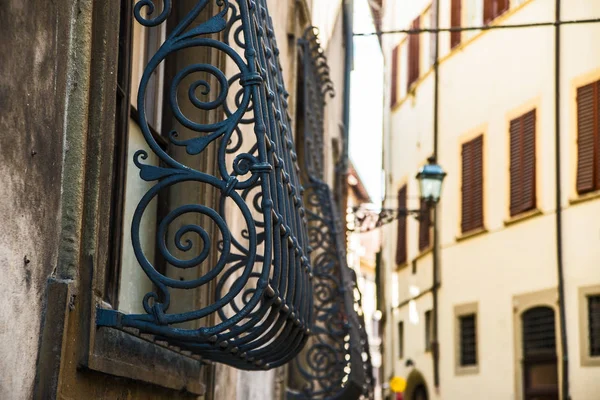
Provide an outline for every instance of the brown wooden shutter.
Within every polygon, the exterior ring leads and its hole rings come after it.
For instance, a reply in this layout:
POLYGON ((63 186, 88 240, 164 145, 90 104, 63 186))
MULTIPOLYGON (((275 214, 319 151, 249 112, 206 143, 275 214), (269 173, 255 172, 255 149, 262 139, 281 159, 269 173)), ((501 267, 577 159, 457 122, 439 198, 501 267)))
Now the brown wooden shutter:
POLYGON ((428 206, 425 200, 421 200, 421 216, 419 226, 419 250, 422 251, 428 249, 430 246, 431 240, 430 242, 431 214, 431 210, 428 206))
POLYGON ((484 0, 483 15, 484 13, 483 18, 484 24, 487 24, 491 22, 494 18, 493 14, 494 12, 494 0, 484 0))
MULTIPOLYGON (((408 76, 408 80, 407 84, 408 88, 419 78, 420 72, 420 34, 417 33, 409 35, 408 44, 409 49, 408 60, 409 67, 408 76)), ((411 29, 416 30, 420 29, 420 17, 417 17, 412 24, 411 29)))
POLYGON ((510 189, 510 215, 512 216, 517 214, 520 212, 523 186, 521 172, 522 168, 521 161, 522 163, 521 122, 521 118, 511 120, 510 125, 510 189))
POLYGON ((400 45, 396 45, 393 49, 391 57, 392 57, 391 64, 391 105, 392 107, 396 105, 398 101, 398 86, 400 73, 399 68, 399 57, 400 45))
MULTIPOLYGON (((397 244, 396 251, 396 264, 399 265, 406 263, 407 259, 407 218, 402 216, 403 217, 398 218, 397 244)), ((407 207, 407 186, 405 185, 398 191, 398 206, 399 210, 405 210, 407 207)))
POLYGON ((462 183, 461 192, 462 196, 461 213, 461 231, 464 232, 471 230, 472 222, 472 194, 471 190, 472 184, 473 157, 472 150, 472 142, 467 142, 462 145, 462 183))
MULTIPOLYGON (((462 0, 451 0, 451 27, 458 28, 462 26, 462 4, 462 0)), ((461 31, 452 31, 450 34, 451 49, 459 45, 461 41, 461 31)))
POLYGON ((576 185, 578 193, 581 194, 591 191, 598 187, 597 183, 598 175, 597 170, 598 146, 597 142, 598 132, 598 82, 578 88, 577 93, 577 122, 578 138, 577 142, 578 152, 577 181, 576 185))
POLYGON ((510 1, 508 0, 496 0, 497 5, 495 17, 497 17, 509 10, 510 4, 509 5, 510 1))
POLYGON ((534 109, 521 117, 523 129, 522 134, 522 142, 523 146, 522 157, 522 201, 521 212, 529 211, 536 208, 536 125, 536 110, 534 109))
POLYGON ((483 135, 481 135, 473 140, 473 169, 472 208, 473 218, 472 216, 473 223, 472 230, 476 229, 483 228, 483 149, 483 135))
POLYGON ((463 233, 469 232, 478 229, 483 228, 483 178, 483 134, 476 138, 462 145, 462 205, 461 212, 462 216, 461 225, 461 229, 463 233))
POLYGON ((511 121, 510 128, 510 215, 513 216, 523 212, 531 210, 536 207, 536 146, 535 142, 536 120, 536 111, 535 109, 511 121))

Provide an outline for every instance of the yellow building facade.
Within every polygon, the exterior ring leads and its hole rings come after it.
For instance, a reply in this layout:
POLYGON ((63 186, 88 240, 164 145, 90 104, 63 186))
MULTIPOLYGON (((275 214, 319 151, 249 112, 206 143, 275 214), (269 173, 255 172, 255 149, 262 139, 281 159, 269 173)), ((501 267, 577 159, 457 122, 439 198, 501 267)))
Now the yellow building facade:
MULTIPOLYGON (((437 139, 437 161, 447 172, 429 247, 419 246, 419 222, 408 217, 406 234, 407 258, 397 263, 398 223, 384 226, 382 260, 386 302, 385 348, 384 353, 385 379, 400 375, 410 380, 404 399, 558 399, 568 392, 572 399, 594 400, 600 390, 600 358, 595 347, 599 340, 597 301, 600 290, 600 204, 596 187, 583 191, 578 182, 584 145, 579 138, 587 117, 578 104, 578 90, 600 80, 600 50, 595 42, 600 35, 600 23, 563 24, 560 29, 560 53, 556 56, 555 0, 496 1, 476 0, 439 0, 439 28, 548 23, 544 26, 438 33, 439 72, 434 71, 436 33, 422 32, 416 45, 406 32, 382 35, 382 44, 386 62, 386 113, 384 125, 384 161, 386 193, 384 207, 397 207, 397 193, 406 184, 408 208, 419 208, 416 172, 433 153, 437 139), (511 211, 511 168, 518 156, 511 153, 511 124, 530 111, 534 116, 532 162, 533 204, 522 212, 511 211), (480 224, 466 232, 464 219, 475 209, 464 204, 470 192, 466 178, 465 144, 482 136, 482 148, 479 154, 480 224), (434 351, 439 347, 439 379, 436 386, 434 351), (559 65, 557 96, 555 59, 559 65), (438 87, 436 116, 436 78, 438 87)), ((413 29, 428 29, 436 26, 435 4, 427 1, 404 2, 387 0, 383 4, 382 31, 413 29)), ((600 18, 600 3, 593 0, 562 1, 562 21, 600 18)))

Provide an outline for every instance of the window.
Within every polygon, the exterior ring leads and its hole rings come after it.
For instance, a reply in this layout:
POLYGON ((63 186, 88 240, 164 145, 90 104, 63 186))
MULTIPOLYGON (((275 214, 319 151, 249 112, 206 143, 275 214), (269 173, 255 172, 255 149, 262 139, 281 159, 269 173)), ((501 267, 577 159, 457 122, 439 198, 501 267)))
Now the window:
MULTIPOLYGON (((407 262, 407 217, 402 217, 398 218, 397 246, 396 247, 396 265, 402 265, 407 262)), ((398 209, 403 210, 407 208, 407 186, 405 185, 398 191, 398 209)))
POLYGON ((598 295, 587 296, 588 304, 588 324, 589 346, 589 355, 592 357, 600 357, 600 294, 596 294, 598 295))
POLYGON ((577 89, 577 132, 578 136, 577 143, 578 154, 577 177, 576 186, 578 194, 583 194, 600 189, 600 118, 599 114, 600 106, 600 80, 577 89))
POLYGON ((425 200, 421 200, 421 205, 420 210, 421 210, 419 222, 419 251, 424 251, 430 248, 431 244, 431 209, 425 200))
POLYGON ((491 22, 496 18, 505 12, 509 9, 509 0, 483 0, 484 2, 483 18, 485 24, 489 24, 491 22))
MULTIPOLYGON (((113 165, 113 171, 116 180, 112 203, 111 233, 112 239, 110 266, 107 270, 105 298, 113 308, 130 313, 140 313, 144 311, 139 299, 154 289, 152 283, 138 266, 131 243, 130 224, 140 199, 154 184, 139 179, 139 169, 133 164, 134 153, 141 148, 148 153, 147 164, 159 166, 159 159, 150 149, 144 140, 137 108, 137 94, 143 68, 157 51, 165 37, 165 24, 150 28, 144 27, 134 21, 131 5, 125 1, 121 14, 119 38, 115 128, 116 142, 115 161, 113 165)), ((166 203, 168 193, 160 193, 146 209, 142 222, 141 244, 150 260, 160 273, 166 273, 166 264, 161 256, 154 239, 156 234, 157 223, 168 207, 166 203)), ((146 116, 153 138, 166 151, 168 142, 161 134, 164 74, 164 65, 161 64, 149 80, 146 91, 146 116)))
POLYGON ((558 398, 558 367, 557 363, 555 313, 553 309, 547 306, 539 306, 528 310, 522 314, 522 349, 523 358, 522 363, 524 370, 524 398, 529 399, 536 399, 541 393, 550 398, 558 398))
POLYGON ((580 330, 580 357, 582 366, 595 366, 600 367, 600 285, 579 288, 579 308, 580 330))
POLYGON ((476 324, 476 314, 470 314, 468 315, 459 316, 460 346, 460 366, 472 366, 477 364, 477 347, 476 324))
MULTIPOLYGON (((407 90, 409 90, 413 83, 419 79, 420 73, 420 35, 417 33, 413 34, 410 34, 408 40, 408 73, 407 90)), ((420 29, 420 17, 417 17, 413 22, 411 26, 411 30, 416 30, 420 29)))
POLYGON ((536 209, 536 111, 535 109, 510 122, 510 215, 514 216, 524 212, 536 209))
POLYGON ((403 359, 404 357, 404 328, 403 323, 402 321, 398 323, 398 355, 399 359, 403 359))
POLYGON ((400 43, 393 48, 391 58, 391 106, 394 107, 398 103, 399 97, 399 92, 398 88, 400 72, 399 59, 400 47, 400 43))
POLYGON ((425 351, 428 352, 432 350, 432 330, 433 326, 432 321, 432 310, 427 310, 424 315, 425 323, 425 351))
MULTIPOLYGON (((451 0, 451 28, 460 28, 462 25, 462 0, 451 0)), ((450 34, 450 44, 451 50, 457 46, 461 43, 461 31, 452 31, 450 34)))
POLYGON ((462 205, 461 212, 462 218, 461 225, 461 229, 463 233, 471 232, 479 229, 483 229, 484 225, 483 204, 483 134, 467 142, 462 145, 462 205))
POLYGON ((454 307, 454 331, 455 339, 454 343, 455 373, 459 375, 478 373, 479 358, 478 329, 477 315, 478 311, 478 307, 477 303, 459 305, 454 307))

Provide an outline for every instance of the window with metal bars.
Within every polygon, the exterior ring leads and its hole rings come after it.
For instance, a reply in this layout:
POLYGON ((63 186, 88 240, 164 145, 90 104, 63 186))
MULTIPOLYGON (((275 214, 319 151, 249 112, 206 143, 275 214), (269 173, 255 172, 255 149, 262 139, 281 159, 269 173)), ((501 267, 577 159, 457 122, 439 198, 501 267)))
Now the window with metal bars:
MULTIPOLYGON (((400 217, 398 220, 397 242, 396 249, 396 265, 404 265, 407 261, 407 217, 400 217)), ((407 187, 405 184, 398 192, 398 209, 403 210, 407 208, 407 187)))
POLYGON ((524 212, 536 209, 536 111, 535 109, 519 117, 514 119, 510 123, 510 215, 514 216, 524 212))
MULTIPOLYGON (((420 34, 410 34, 408 40, 408 71, 407 90, 409 90, 413 83, 419 79, 420 73, 420 34)), ((412 22, 411 29, 415 30, 420 29, 420 17, 418 17, 412 22)))
POLYGON ((576 186, 578 194, 583 194, 600 189, 600 97, 600 81, 597 81, 581 87, 577 89, 577 145, 578 157, 576 186))
POLYGON ((477 345, 476 322, 476 314, 471 314, 467 315, 459 316, 459 330, 460 362, 460 366, 472 366, 477 365, 477 345))
POLYGON ((547 354, 556 354, 556 348, 555 314, 553 309, 549 307, 537 307, 524 312, 522 318, 523 342, 523 350, 525 358, 532 356, 547 354))
POLYGON ((484 228, 483 199, 483 134, 479 136, 467 142, 462 145, 462 182, 461 229, 463 233, 466 233, 484 228))
POLYGON ((600 357, 600 295, 587 296, 588 302, 588 328, 590 356, 595 357, 600 357))
POLYGON ((484 15, 484 23, 487 24, 491 22, 498 17, 507 11, 508 11, 510 4, 509 0, 484 0, 484 7, 483 11, 484 15))

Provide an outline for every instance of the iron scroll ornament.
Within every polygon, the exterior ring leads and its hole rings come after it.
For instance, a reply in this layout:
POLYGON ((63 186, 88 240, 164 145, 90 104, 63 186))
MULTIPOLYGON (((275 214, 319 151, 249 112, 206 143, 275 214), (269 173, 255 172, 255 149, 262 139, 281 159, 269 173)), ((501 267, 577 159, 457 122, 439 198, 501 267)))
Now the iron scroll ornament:
POLYGON ((302 124, 304 167, 302 176, 306 189, 305 202, 308 221, 309 241, 312 250, 311 255, 314 274, 314 318, 313 334, 304 350, 294 361, 292 374, 297 376, 294 387, 288 387, 288 399, 348 399, 373 398, 373 382, 368 343, 355 272, 348 267, 341 221, 331 189, 324 179, 324 122, 325 100, 327 95, 333 96, 334 92, 325 55, 319 41, 317 28, 310 27, 298 42, 303 73, 302 78, 303 107, 302 124))
MULTIPOLYGON (((312 314, 312 278, 305 214, 288 109, 287 98, 272 23, 265 0, 199 0, 171 31, 156 53, 147 64, 141 79, 137 101, 141 131, 149 148, 160 161, 158 165, 148 164, 148 151, 138 150, 133 161, 139 169, 141 180, 155 183, 140 200, 131 223, 132 244, 137 261, 156 289, 141 299, 145 313, 132 315, 99 307, 96 318, 97 326, 139 331, 204 358, 247 370, 268 369, 283 365, 301 351, 310 333, 312 314), (226 61, 216 65, 207 62, 193 62, 175 73, 170 85, 166 102, 180 128, 172 130, 168 136, 169 146, 185 150, 185 160, 216 154, 215 173, 197 169, 162 148, 152 134, 146 115, 146 93, 151 76, 167 58, 189 49, 219 53, 226 61), (150 204, 161 192, 182 184, 208 187, 217 193, 217 204, 186 204, 174 207, 156 225, 156 248, 172 271, 198 270, 197 278, 181 280, 160 271, 143 247, 141 224, 150 204), (210 287, 215 295, 212 301, 190 310, 169 312, 175 291, 210 287), (181 105, 182 100, 189 101, 197 114, 212 112, 224 116, 215 122, 199 122, 185 113, 181 105), (195 213, 212 228, 193 223, 177 223, 182 217, 195 213), (200 76, 189 83, 187 92, 179 88, 195 74, 200 76), (179 135, 185 129, 187 137, 179 135)), ((160 12, 152 0, 141 0, 135 4, 134 13, 136 21, 149 29, 164 24, 172 11, 172 0, 163 0, 160 12)))

